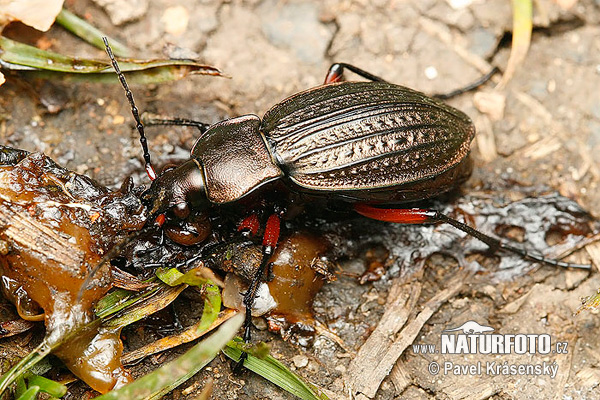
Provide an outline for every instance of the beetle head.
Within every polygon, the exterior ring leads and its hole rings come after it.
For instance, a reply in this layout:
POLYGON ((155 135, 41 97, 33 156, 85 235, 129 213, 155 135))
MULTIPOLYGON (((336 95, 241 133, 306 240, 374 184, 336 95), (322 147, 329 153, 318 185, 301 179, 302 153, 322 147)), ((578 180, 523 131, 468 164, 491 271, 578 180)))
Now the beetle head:
POLYGON ((141 197, 142 202, 149 210, 149 215, 154 216, 171 210, 176 216, 182 219, 186 218, 189 214, 190 208, 199 209, 205 208, 209 205, 206 196, 204 178, 202 170, 197 161, 192 158, 176 168, 165 171, 153 181, 149 189, 144 192, 141 197))

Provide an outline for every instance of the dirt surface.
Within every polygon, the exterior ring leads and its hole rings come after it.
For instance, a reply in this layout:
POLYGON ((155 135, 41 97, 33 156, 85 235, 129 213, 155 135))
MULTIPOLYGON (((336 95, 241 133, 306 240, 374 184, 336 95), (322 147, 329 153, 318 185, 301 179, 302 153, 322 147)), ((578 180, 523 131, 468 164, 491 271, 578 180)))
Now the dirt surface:
MULTIPOLYGON (((353 278, 342 277, 322 290, 317 302, 317 317, 345 342, 345 350, 321 335, 311 347, 295 346, 262 331, 259 338, 271 341, 273 354, 336 399, 353 394, 358 398, 439 399, 600 399, 600 360, 597 313, 574 314, 583 296, 592 295, 600 285, 596 263, 592 273, 541 267, 506 280, 483 273, 458 272, 460 267, 436 256, 421 270, 400 274, 398 265, 379 282, 359 286, 353 278), (502 334, 549 334, 553 342, 567 343, 568 353, 483 355, 417 354, 411 344, 438 344, 443 330, 457 327, 471 319, 502 334), (407 326, 383 334, 385 340, 405 339, 407 347, 376 395, 356 386, 356 368, 351 361, 383 315, 389 309, 406 316, 407 326), (486 361, 502 365, 556 365, 556 375, 493 373, 485 370, 486 361), (446 361, 457 367, 484 364, 481 374, 444 369, 446 361), (434 361, 442 370, 435 374, 434 361)), ((136 9, 105 10, 91 1, 67 2, 68 8, 134 49, 139 59, 156 56, 195 57, 222 70, 230 79, 199 76, 168 84, 133 88, 139 109, 210 122, 245 113, 263 114, 268 108, 297 91, 320 84, 331 62, 350 62, 387 80, 430 93, 445 92, 473 81, 494 66, 505 67, 509 56, 511 13, 509 2, 360 0, 292 1, 260 0, 224 2, 210 1, 164 1, 138 2, 136 9)), ((576 201, 595 216, 600 217, 600 47, 600 1, 585 0, 566 10, 549 1, 536 2, 532 44, 525 62, 503 90, 497 91, 506 101, 505 113, 496 119, 479 112, 470 93, 449 102, 474 118, 479 134, 472 147, 477 169, 463 192, 477 191, 484 182, 513 181, 515 185, 545 185, 576 201)), ((3 144, 46 153, 67 168, 86 174, 111 187, 118 187, 126 175, 133 174, 137 184, 146 184, 136 132, 132 128, 131 115, 121 88, 96 84, 26 81, 7 76, 7 83, 0 88, 0 137, 3 144), (58 105, 59 113, 51 113, 47 104, 58 105)), ((177 389, 171 398, 189 398, 208 376, 215 378, 215 398, 244 399, 293 398, 253 375, 232 376, 227 363, 217 361, 188 389, 177 389)), ((186 158, 197 134, 193 130, 153 128, 148 131, 152 155, 159 164, 186 158)), ((104 58, 104 53, 87 45, 57 26, 44 35, 32 34, 22 39, 65 54, 104 58)), ((584 252, 575 261, 589 262, 589 254, 584 252)), ((598 246, 587 250, 598 257, 598 246)), ((482 90, 491 93, 493 84, 482 90)))

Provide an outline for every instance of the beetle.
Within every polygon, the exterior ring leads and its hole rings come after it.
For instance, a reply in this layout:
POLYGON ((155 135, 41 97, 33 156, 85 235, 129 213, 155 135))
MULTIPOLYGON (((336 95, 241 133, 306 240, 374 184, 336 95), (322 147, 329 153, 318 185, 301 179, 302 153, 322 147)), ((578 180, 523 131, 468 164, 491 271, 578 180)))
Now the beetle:
MULTIPOLYGON (((262 119, 255 115, 240 116, 211 125, 189 120, 161 120, 153 124, 194 125, 202 132, 192 149, 190 158, 182 164, 157 176, 152 167, 142 124, 130 90, 105 39, 107 51, 129 100, 141 139, 147 171, 152 181, 151 186, 142 195, 142 201, 148 208, 149 215, 164 224, 166 220, 186 219, 192 210, 201 211, 237 202, 269 190, 275 183, 283 183, 292 192, 311 198, 326 198, 348 204, 361 215, 377 220, 408 224, 447 223, 486 243, 493 250, 506 250, 529 260, 564 267, 590 268, 585 265, 572 264, 551 259, 526 251, 476 230, 435 210, 411 207, 413 203, 435 197, 456 187, 466 180, 471 174, 470 144, 475 134, 474 124, 465 113, 418 91, 390 83, 353 65, 340 63, 333 64, 326 75, 324 85, 303 91, 285 99, 266 112, 262 119), (361 76, 368 81, 348 82, 341 80, 345 68, 361 76)), ((246 316, 244 339, 248 341, 252 304, 279 236, 279 216, 276 212, 267 219, 263 241, 263 259, 244 297, 246 316)), ((252 214, 241 223, 241 228, 256 232, 258 228, 258 219, 252 214)))

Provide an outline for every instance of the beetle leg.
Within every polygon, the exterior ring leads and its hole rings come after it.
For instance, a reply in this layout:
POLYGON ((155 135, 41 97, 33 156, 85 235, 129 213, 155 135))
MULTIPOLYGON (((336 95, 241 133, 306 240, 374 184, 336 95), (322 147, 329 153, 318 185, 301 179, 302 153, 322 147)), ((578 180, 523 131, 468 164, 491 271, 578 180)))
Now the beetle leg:
POLYGON ((260 226, 260 223, 257 214, 253 213, 242 220, 238 226, 238 232, 244 234, 248 234, 252 236, 256 235, 260 226))
MULTIPOLYGON (((244 295, 245 314, 244 331, 243 337, 245 344, 251 341, 251 332, 252 310, 257 292, 269 265, 269 261, 278 243, 280 230, 280 218, 276 213, 269 216, 266 225, 262 245, 262 260, 260 265, 256 272, 248 289, 244 295)), ((239 372, 247 357, 247 353, 242 353, 240 359, 234 368, 234 372, 239 372)))
POLYGON ((439 212, 435 210, 414 208, 412 209, 391 209, 379 208, 364 204, 355 204, 354 209, 360 214, 369 218, 382 221, 407 224, 447 223, 459 230, 464 232, 474 237, 489 246, 492 251, 503 250, 519 255, 523 259, 548 265, 569 268, 591 269, 590 265, 576 264, 564 262, 544 257, 513 246, 503 240, 498 239, 483 233, 473 228, 468 225, 439 212))
POLYGON ((189 119, 181 118, 167 118, 159 117, 153 114, 146 113, 142 114, 142 122, 147 126, 156 126, 160 125, 167 126, 191 126, 195 127, 203 134, 206 132, 210 124, 197 121, 189 119))
POLYGON ((477 80, 461 88, 459 88, 448 93, 433 94, 432 97, 442 100, 446 100, 459 95, 476 89, 490 80, 496 73, 500 72, 499 67, 495 67, 485 75, 481 77, 477 80))
MULTIPOLYGON (((335 63, 330 66, 323 84, 328 84, 342 81, 344 69, 347 69, 366 79, 376 82, 386 82, 388 81, 350 64, 342 63, 335 63)), ((432 97, 442 100, 446 100, 459 95, 476 89, 490 80, 496 73, 500 72, 499 67, 494 67, 490 72, 471 83, 461 88, 459 88, 448 93, 433 94, 432 97)))
POLYGON ((366 79, 376 82, 386 82, 385 80, 377 76, 370 73, 350 64, 342 63, 335 63, 330 66, 325 79, 324 84, 327 84, 341 81, 343 77, 343 73, 345 68, 366 79))

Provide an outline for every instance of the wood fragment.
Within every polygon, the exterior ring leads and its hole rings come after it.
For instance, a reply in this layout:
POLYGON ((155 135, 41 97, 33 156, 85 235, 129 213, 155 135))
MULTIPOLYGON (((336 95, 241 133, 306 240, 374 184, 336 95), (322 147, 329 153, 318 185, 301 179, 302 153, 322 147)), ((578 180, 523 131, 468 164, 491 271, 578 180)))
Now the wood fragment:
POLYGON ((390 379, 397 393, 401 393, 411 384, 412 380, 410 375, 406 368, 406 364, 402 361, 398 361, 395 365, 390 373, 390 379))
POLYGON ((369 399, 375 396, 383 380, 389 373, 406 348, 412 344, 424 325, 439 308, 443 304, 459 292, 470 273, 464 269, 446 283, 446 288, 438 293, 425 304, 420 312, 416 310, 416 303, 421 290, 421 285, 418 281, 408 282, 397 282, 392 288, 388 299, 392 303, 386 311, 380 322, 375 330, 359 351, 357 356, 351 363, 345 380, 347 388, 356 399, 369 399), (411 321, 397 334, 407 321, 411 321))
POLYGON ((576 378, 577 384, 582 386, 586 388, 595 388, 600 380, 600 369, 592 367, 586 367, 581 370, 576 374, 576 378))
POLYGON ((515 300, 510 303, 506 304, 505 306, 498 310, 498 314, 513 314, 517 312, 530 296, 534 292, 540 288, 540 284, 536 283, 529 291, 515 300))
POLYGON ((489 117, 485 115, 481 115, 476 118, 476 123, 478 134, 476 137, 476 142, 482 159, 487 162, 490 162, 497 158, 498 154, 492 124, 489 117))
POLYGON ((526 147, 519 151, 514 153, 516 157, 520 157, 529 158, 535 160, 545 157, 561 149, 564 145, 559 139, 554 136, 548 136, 526 147))
POLYGON ((0 226, 4 226, 3 236, 17 245, 32 252, 36 252, 43 256, 53 260, 62 265, 78 268, 85 263, 85 254, 79 249, 71 245, 67 240, 54 230, 43 224, 37 219, 31 216, 21 209, 16 207, 9 201, 0 201, 0 226))
POLYGON ((449 385, 444 388, 444 392, 450 399, 471 400, 484 400, 488 399, 492 396, 499 393, 500 389, 495 386, 491 380, 473 380, 470 385, 466 386, 465 387, 464 382, 457 380, 453 380, 449 385))
POLYGON ((596 269, 600 268, 600 243, 593 243, 586 246, 585 249, 591 259, 591 263, 596 266, 596 269))
POLYGON ((570 349, 567 354, 566 354, 561 357, 557 357, 555 361, 558 365, 558 372, 554 379, 555 385, 557 391, 554 397, 555 400, 563 399, 563 395, 565 387, 571 372, 572 366, 573 356, 577 350, 577 334, 573 334, 560 339, 570 344, 570 349))

